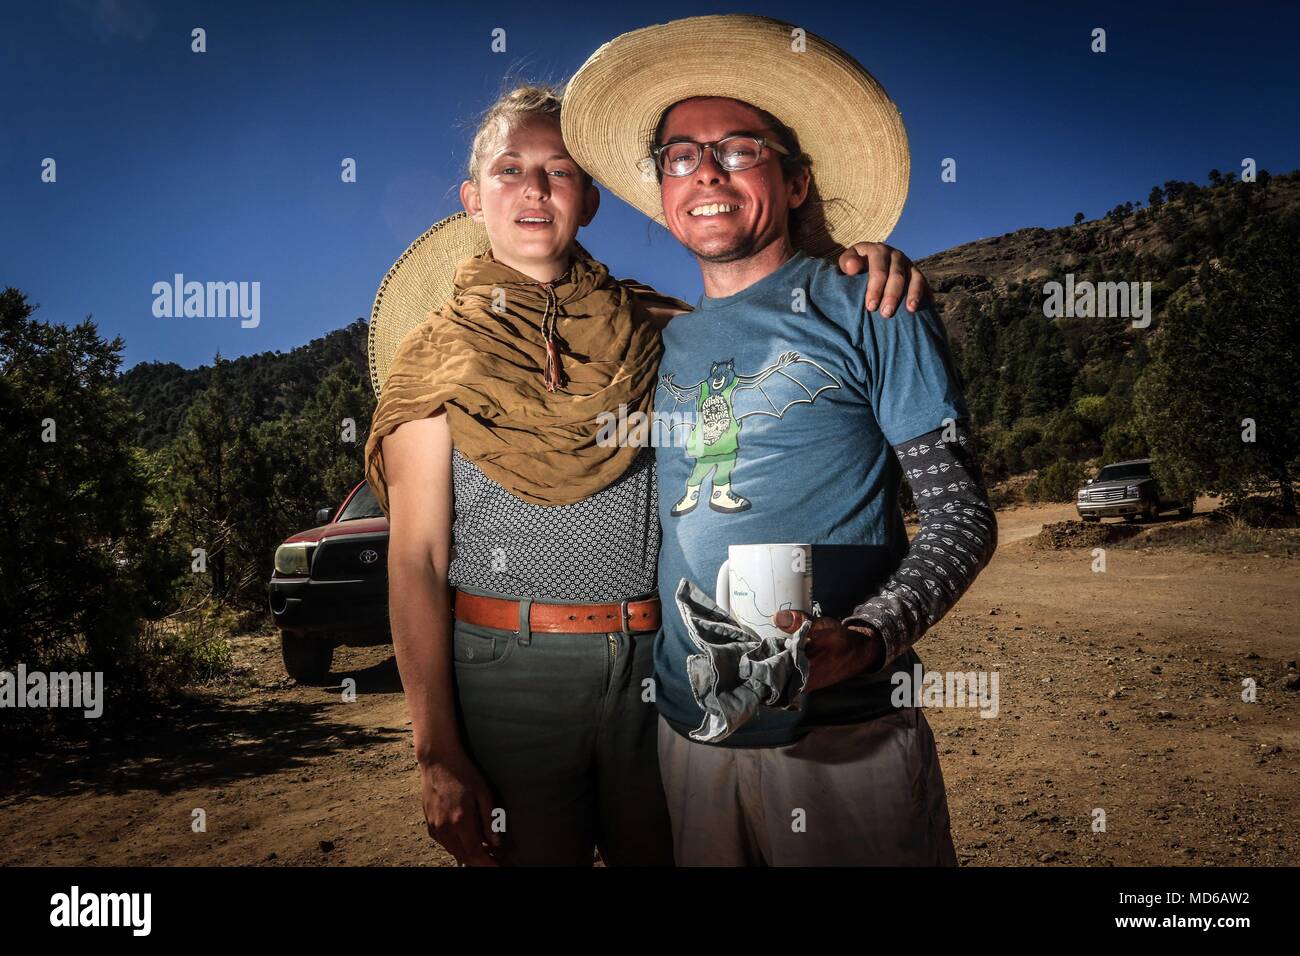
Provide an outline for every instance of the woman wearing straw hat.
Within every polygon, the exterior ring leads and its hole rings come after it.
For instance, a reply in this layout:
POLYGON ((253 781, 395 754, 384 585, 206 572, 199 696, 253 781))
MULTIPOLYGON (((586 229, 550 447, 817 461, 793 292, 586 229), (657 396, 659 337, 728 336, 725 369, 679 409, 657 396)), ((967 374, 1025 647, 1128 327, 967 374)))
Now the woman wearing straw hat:
POLYGON ((997 529, 967 437, 965 404, 942 324, 929 308, 894 322, 863 306, 861 278, 839 274, 817 257, 852 236, 884 239, 900 215, 908 186, 908 143, 899 112, 878 82, 845 51, 790 24, 759 17, 731 15, 690 18, 630 32, 604 45, 567 85, 562 126, 574 158, 612 192, 664 224, 698 261, 705 293, 697 309, 666 326, 656 413, 696 409, 688 445, 657 447, 662 533, 658 586, 665 613, 655 652, 660 761, 679 865, 956 865, 944 785, 932 732, 919 707, 921 663, 911 645, 953 605, 993 554, 997 529), (730 582, 752 622, 766 581, 785 573, 772 558, 735 586, 735 545, 803 548, 775 542, 810 543, 811 592, 808 606, 771 607, 762 623, 796 635, 758 639, 709 596, 730 582), (897 502, 904 473, 918 504, 921 529, 909 546, 897 502))
MULTIPOLYGON (((658 369, 661 325, 689 306, 634 283, 618 282, 576 242, 576 232, 594 216, 599 199, 592 182, 566 151, 559 129, 560 100, 551 90, 525 86, 490 108, 475 138, 461 198, 468 212, 437 224, 401 257, 380 288, 371 324, 372 379, 380 397, 365 451, 367 475, 389 521, 390 620, 410 714, 428 831, 463 864, 591 864, 595 847, 610 864, 671 864, 671 837, 656 761, 652 644, 661 619, 655 579, 659 534, 653 450, 598 441, 602 412, 650 412, 658 369)), ((872 265, 878 296, 891 250, 873 247, 863 256, 845 254, 848 269, 872 265)), ((887 288, 897 298, 911 264, 893 259, 901 274, 887 288)))

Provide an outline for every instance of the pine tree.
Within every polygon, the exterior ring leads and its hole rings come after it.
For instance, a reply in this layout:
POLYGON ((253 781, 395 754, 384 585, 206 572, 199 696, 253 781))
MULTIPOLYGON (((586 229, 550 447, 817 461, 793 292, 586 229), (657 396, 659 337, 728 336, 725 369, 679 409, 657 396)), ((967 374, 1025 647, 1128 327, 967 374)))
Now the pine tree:
POLYGON ((239 539, 240 526, 249 527, 251 511, 257 507, 248 497, 264 492, 266 486, 258 480, 259 458, 252 432, 252 401, 247 392, 232 389, 224 359, 218 354, 206 389, 189 408, 181 431, 169 449, 164 486, 167 499, 174 512, 175 543, 188 560, 195 548, 205 551, 207 590, 216 601, 232 600, 252 585, 254 576, 248 567, 249 547, 239 539))
POLYGON ((170 582, 151 538, 145 463, 132 446, 140 422, 114 386, 123 346, 121 337, 105 342, 90 317, 74 327, 34 320, 35 307, 15 288, 0 292, 0 457, 9 476, 0 517, 0 668, 24 662, 31 668, 85 663, 115 674, 138 631, 139 620, 156 612, 170 582))
POLYGON ((967 400, 975 423, 980 426, 989 425, 994 417, 1000 362, 997 328, 992 317, 976 302, 974 318, 961 356, 961 366, 967 400))
POLYGON ((320 507, 335 508, 365 475, 362 454, 375 408, 374 394, 357 373, 352 363, 345 360, 335 364, 305 403, 301 414, 284 416, 262 427, 257 441, 267 459, 275 461, 277 521, 287 520, 294 530, 302 529, 320 507))
POLYGON ((319 475, 325 498, 328 502, 337 503, 362 479, 364 471, 362 455, 376 403, 373 392, 360 380, 351 362, 341 361, 333 367, 304 407, 303 418, 308 440, 306 451, 314 472, 319 475))

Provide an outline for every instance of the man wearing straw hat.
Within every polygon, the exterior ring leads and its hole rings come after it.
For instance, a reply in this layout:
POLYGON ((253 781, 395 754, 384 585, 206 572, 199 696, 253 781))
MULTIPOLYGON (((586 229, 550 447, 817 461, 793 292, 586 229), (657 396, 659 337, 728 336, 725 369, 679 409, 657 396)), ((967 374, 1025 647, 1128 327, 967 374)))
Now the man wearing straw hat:
POLYGON ((656 413, 694 414, 687 444, 656 442, 663 533, 658 584, 665 613, 655 652, 660 764, 679 865, 956 865, 944 785, 932 732, 907 686, 922 665, 911 645, 953 605, 993 554, 997 529, 967 437, 967 412, 942 325, 927 307, 890 321, 864 306, 865 277, 841 275, 821 257, 858 238, 883 241, 901 214, 910 174, 907 139, 898 111, 878 82, 845 51, 790 24, 747 15, 689 18, 624 34, 598 50, 568 84, 561 124, 573 157, 607 188, 668 228, 697 258, 706 292, 696 309, 666 327, 656 413), (694 586, 714 581, 732 545, 803 541, 826 548, 811 574, 821 607, 777 613, 775 623, 795 637, 758 640, 694 586), (908 545, 897 494, 905 475, 916 499, 922 528, 908 545))

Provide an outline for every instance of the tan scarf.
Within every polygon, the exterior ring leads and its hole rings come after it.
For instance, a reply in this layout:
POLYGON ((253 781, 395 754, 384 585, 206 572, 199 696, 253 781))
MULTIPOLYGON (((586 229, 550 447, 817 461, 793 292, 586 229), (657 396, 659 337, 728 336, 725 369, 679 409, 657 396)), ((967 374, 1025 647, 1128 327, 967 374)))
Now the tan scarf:
POLYGON ((521 499, 546 506, 582 501, 613 482, 625 472, 642 448, 597 445, 603 412, 652 415, 653 395, 662 347, 659 333, 636 306, 638 300, 687 306, 642 286, 613 279, 606 268, 579 247, 568 274, 545 285, 495 260, 490 253, 463 261, 456 272, 454 297, 401 341, 383 386, 365 449, 366 474, 385 514, 390 514, 381 440, 404 422, 426 418, 445 405, 454 446, 488 476, 521 499))

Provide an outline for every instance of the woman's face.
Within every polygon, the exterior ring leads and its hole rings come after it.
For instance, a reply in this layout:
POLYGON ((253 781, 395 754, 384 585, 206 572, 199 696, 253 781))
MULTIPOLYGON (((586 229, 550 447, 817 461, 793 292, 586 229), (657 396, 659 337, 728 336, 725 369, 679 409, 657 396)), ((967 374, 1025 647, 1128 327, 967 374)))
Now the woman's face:
POLYGON ((463 182, 460 195, 467 211, 485 225, 496 259, 541 281, 550 281, 565 272, 577 230, 593 219, 600 197, 565 148, 558 122, 547 115, 525 117, 490 145, 480 159, 479 182, 463 182))

